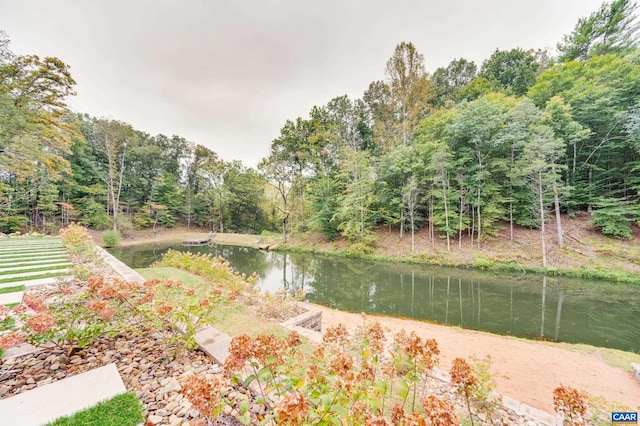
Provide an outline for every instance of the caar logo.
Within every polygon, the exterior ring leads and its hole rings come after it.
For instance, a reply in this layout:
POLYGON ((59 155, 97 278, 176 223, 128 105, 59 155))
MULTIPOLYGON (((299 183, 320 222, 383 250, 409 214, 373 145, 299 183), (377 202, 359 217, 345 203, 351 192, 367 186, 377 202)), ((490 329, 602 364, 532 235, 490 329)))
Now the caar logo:
POLYGON ((611 417, 612 424, 617 425, 638 425, 638 412, 612 412, 611 417))

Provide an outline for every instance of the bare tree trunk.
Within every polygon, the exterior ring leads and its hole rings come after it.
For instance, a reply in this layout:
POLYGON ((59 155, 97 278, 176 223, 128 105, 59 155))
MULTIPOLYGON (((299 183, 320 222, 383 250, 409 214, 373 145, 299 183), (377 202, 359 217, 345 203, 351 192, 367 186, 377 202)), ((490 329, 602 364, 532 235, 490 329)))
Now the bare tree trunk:
POLYGON ((460 204, 459 219, 458 248, 461 249, 462 235, 463 215, 463 198, 461 193, 460 204))
POLYGON ((282 224, 283 242, 286 243, 287 241, 287 213, 287 204, 286 197, 283 196, 283 215, 282 224))
MULTIPOLYGON (((558 243, 561 248, 564 247, 563 234, 561 220, 559 200, 557 184, 554 180, 552 187, 554 198, 554 202, 556 225, 558 237, 558 243)), ((552 167, 552 170, 555 176, 555 163, 552 167)))
POLYGON ((480 186, 478 186, 477 197, 477 247, 481 249, 481 217, 480 196, 480 186))
POLYGON ((543 266, 546 268, 547 264, 546 250, 545 233, 544 205, 543 198, 542 171, 538 171, 538 182, 539 204, 540 209, 541 229, 541 246, 543 266))
POLYGON ((445 216, 445 228, 447 244, 447 250, 450 251, 450 245, 449 224, 448 211, 447 192, 446 190, 448 186, 448 180, 447 178, 443 176, 443 197, 445 216))
POLYGON ((513 241, 514 239, 514 233, 513 210, 513 204, 510 200, 509 205, 509 210, 510 230, 510 241, 513 241))
POLYGON ((410 215, 411 233, 411 242, 412 252, 415 251, 415 236, 414 238, 415 232, 415 219, 414 210, 416 210, 412 207, 410 211, 410 215))

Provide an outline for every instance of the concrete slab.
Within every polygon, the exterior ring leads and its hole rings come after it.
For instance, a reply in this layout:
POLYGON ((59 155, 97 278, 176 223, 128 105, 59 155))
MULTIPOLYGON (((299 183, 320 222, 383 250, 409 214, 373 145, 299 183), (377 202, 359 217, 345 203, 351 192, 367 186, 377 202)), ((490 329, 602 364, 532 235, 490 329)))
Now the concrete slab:
POLYGON ((70 269, 58 269, 54 270, 47 270, 31 272, 19 273, 12 274, 0 275, 0 279, 12 279, 16 282, 28 280, 30 276, 31 277, 50 273, 60 275, 64 275, 68 273, 70 269))
POLYGON ((27 270, 38 269, 47 270, 45 269, 51 268, 51 270, 55 270, 59 267, 65 267, 73 265, 71 262, 66 261, 62 262, 42 265, 41 269, 34 266, 36 265, 26 266, 28 267, 22 266, 0 267, 0 277, 0 278, 5 274, 1 274, 1 273, 8 272, 18 272, 27 269, 27 270))
POLYGON ((17 248, 6 248, 0 249, 0 255, 16 255, 31 254, 53 252, 60 252, 65 251, 61 248, 57 247, 44 247, 40 248, 29 248, 25 249, 17 248))
POLYGON ((12 261, 16 261, 32 259, 46 259, 52 257, 61 257, 65 258, 69 255, 67 252, 61 249, 54 249, 56 250, 41 251, 30 253, 0 253, 0 258, 3 262, 12 261))
POLYGON ((58 284, 62 281, 69 280, 73 277, 63 275, 55 277, 48 278, 44 278, 32 280, 20 281, 20 284, 25 286, 26 289, 47 285, 51 285, 58 284))
POLYGON ((51 256, 31 256, 27 258, 15 259, 4 259, 0 258, 0 267, 31 267, 40 265, 45 266, 45 265, 59 263, 64 262, 68 262, 67 256, 63 254, 59 255, 51 256))
POLYGON ((21 303, 24 293, 24 291, 18 291, 20 292, 16 292, 0 294, 0 305, 6 305, 16 303, 21 303))
POLYGON ((114 363, 40 387, 0 401, 0 408, 3 424, 15 426, 25 426, 42 425, 52 421, 59 417, 69 415, 93 406, 99 402, 113 397, 127 391, 114 363))
POLYGON ((223 365, 229 355, 229 349, 231 340, 230 336, 212 327, 208 326, 196 332, 195 339, 200 348, 217 362, 218 364, 223 365))

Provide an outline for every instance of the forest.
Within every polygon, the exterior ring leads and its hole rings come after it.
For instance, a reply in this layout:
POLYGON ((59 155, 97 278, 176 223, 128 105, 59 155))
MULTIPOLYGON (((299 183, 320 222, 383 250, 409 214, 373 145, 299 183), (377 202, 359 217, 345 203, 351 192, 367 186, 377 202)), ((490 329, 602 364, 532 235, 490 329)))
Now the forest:
POLYGON ((629 0, 613 0, 582 19, 558 42, 555 53, 539 49, 496 50, 480 65, 460 57, 429 74, 424 57, 410 41, 399 43, 384 66, 385 80, 371 82, 359 99, 340 96, 310 110, 307 116, 288 120, 256 169, 220 158, 213 150, 178 136, 149 135, 122 121, 95 117, 68 110, 65 100, 74 94, 74 79, 61 59, 11 53, 8 34, 0 35, 0 232, 54 232, 74 221, 98 230, 113 230, 125 236, 138 229, 183 225, 221 232, 281 232, 284 239, 290 234, 314 229, 330 240, 344 236, 354 252, 367 252, 375 242, 375 227, 387 227, 413 240, 415 230, 426 229, 431 239, 445 240, 448 248, 465 243, 479 247, 500 228, 523 226, 543 231, 552 215, 559 246, 563 245, 562 216, 590 214, 591 223, 607 236, 629 239, 640 220, 640 63, 637 4, 629 0))

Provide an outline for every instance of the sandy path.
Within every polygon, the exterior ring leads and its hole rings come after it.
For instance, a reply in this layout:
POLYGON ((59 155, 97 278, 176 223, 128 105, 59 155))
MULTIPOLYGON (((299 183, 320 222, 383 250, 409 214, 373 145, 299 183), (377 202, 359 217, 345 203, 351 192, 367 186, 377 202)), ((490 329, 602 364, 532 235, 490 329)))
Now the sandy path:
MULTIPOLYGON (((473 356, 479 358, 490 355, 492 359, 491 371, 497 386, 496 392, 511 397, 531 406, 553 413, 553 390, 560 384, 568 385, 588 392, 591 396, 599 396, 606 400, 627 406, 635 411, 640 409, 640 385, 631 374, 609 365, 595 353, 589 354, 574 352, 567 349, 539 342, 500 336, 486 333, 404 319, 370 315, 393 333, 403 328, 408 332, 414 331, 423 338, 435 338, 440 346, 441 352, 439 368, 448 371, 454 358, 461 357, 468 359, 473 356)), ((318 305, 312 306, 323 311, 322 318, 323 329, 343 322, 348 328, 354 328, 362 324, 361 315, 334 310, 318 305)))

